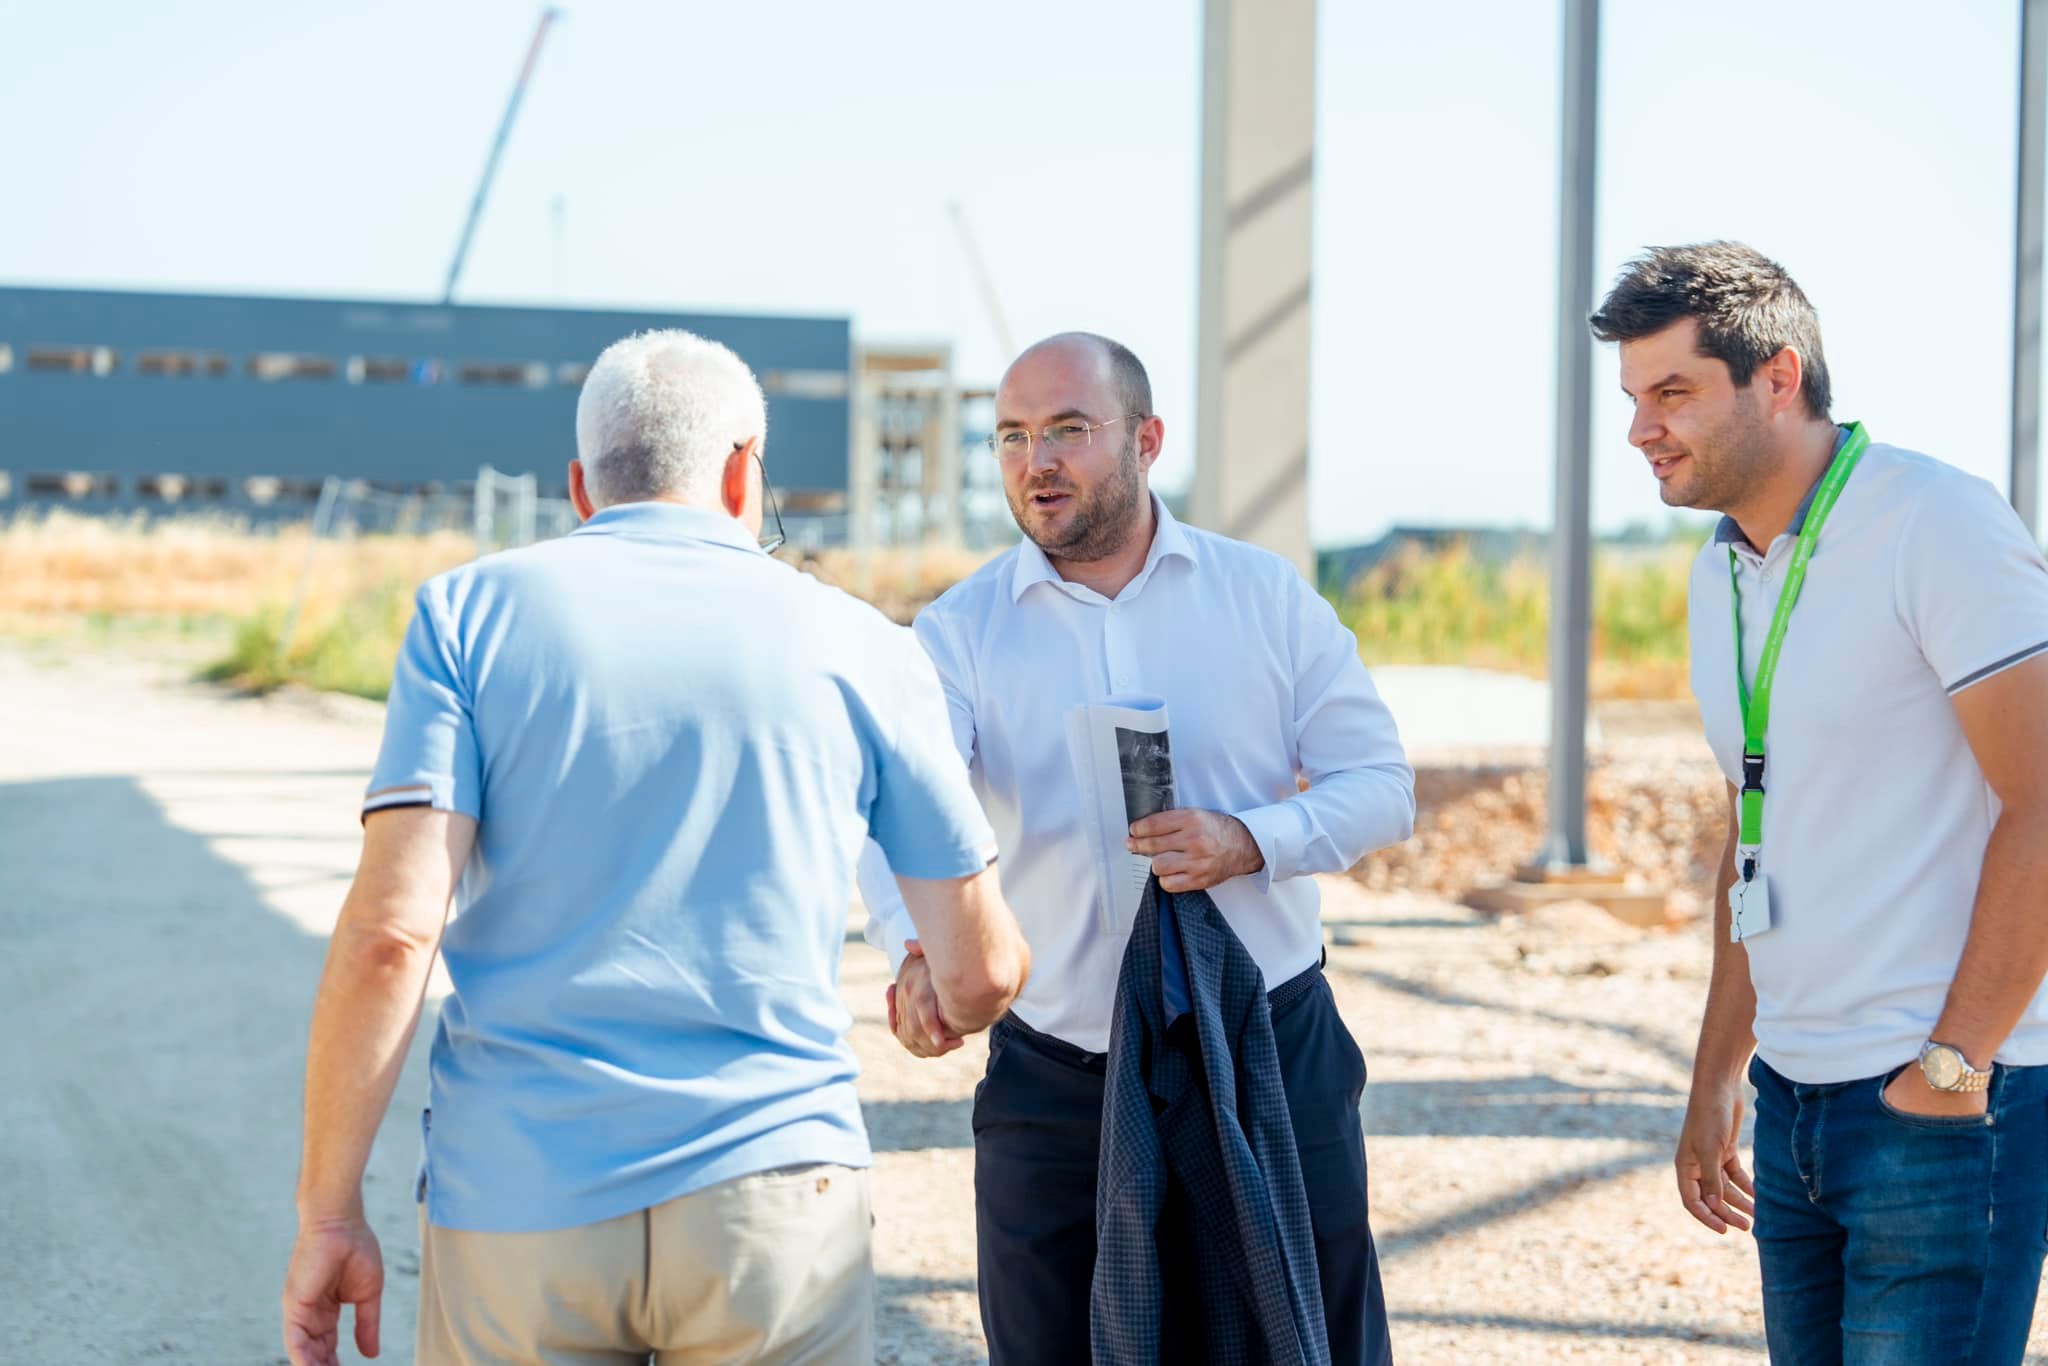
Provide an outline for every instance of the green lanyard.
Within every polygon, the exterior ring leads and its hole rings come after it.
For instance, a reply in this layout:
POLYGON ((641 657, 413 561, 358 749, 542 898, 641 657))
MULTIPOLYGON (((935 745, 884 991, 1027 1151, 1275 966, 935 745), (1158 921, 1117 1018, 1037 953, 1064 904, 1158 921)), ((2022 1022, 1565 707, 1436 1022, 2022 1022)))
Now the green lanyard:
POLYGON ((1753 691, 1744 678, 1739 572, 1735 548, 1728 547, 1734 606, 1736 673, 1744 725, 1743 782, 1739 795, 1740 817, 1738 868, 1745 884, 1755 876, 1762 837, 1766 737, 1774 678, 1789 622, 1825 521, 1870 441, 1861 422, 1848 425, 1848 440, 1836 455, 1818 490, 1799 534, 1762 652, 1753 691))

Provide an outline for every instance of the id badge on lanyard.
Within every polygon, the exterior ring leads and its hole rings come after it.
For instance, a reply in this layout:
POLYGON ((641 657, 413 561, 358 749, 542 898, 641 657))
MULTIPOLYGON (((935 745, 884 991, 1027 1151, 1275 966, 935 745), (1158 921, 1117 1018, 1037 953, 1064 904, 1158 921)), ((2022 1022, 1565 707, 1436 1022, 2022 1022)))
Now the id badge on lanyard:
POLYGON ((1729 891, 1731 941, 1739 943, 1768 932, 1774 923, 1767 880, 1761 874, 1767 737, 1772 689, 1785 635, 1823 526, 1869 442, 1862 423, 1850 423, 1848 437, 1823 478, 1799 534, 1760 658, 1753 689, 1744 678, 1739 570, 1735 548, 1728 550, 1734 608, 1735 670, 1744 729, 1743 780, 1738 796, 1739 824, 1735 880, 1729 891))

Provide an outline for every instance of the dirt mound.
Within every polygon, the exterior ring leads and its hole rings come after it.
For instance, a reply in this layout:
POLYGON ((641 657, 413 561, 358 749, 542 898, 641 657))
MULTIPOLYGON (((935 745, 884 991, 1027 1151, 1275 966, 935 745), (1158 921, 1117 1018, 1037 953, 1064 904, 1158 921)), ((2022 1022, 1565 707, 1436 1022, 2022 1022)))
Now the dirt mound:
MULTIPOLYGON (((1642 745, 1596 757, 1588 779, 1588 840, 1593 856, 1621 875, 1703 902, 1709 898, 1726 831, 1725 782, 1709 755, 1702 748, 1642 745)), ((1424 767, 1417 772, 1418 819, 1412 839, 1372 855, 1355 867, 1351 875, 1373 891, 1413 891, 1455 899, 1478 882, 1509 876, 1537 853, 1546 829, 1547 774, 1540 765, 1468 765, 1424 767)))

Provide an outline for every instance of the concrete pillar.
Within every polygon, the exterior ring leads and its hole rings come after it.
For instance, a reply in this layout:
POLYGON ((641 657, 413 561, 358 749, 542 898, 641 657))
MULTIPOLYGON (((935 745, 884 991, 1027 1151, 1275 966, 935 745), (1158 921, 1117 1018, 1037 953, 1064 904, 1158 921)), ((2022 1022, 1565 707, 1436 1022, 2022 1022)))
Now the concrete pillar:
POLYGON ((1197 525, 1273 549, 1314 577, 1307 516, 1312 199, 1315 132, 1316 0, 1205 0, 1196 473, 1189 515, 1197 525))

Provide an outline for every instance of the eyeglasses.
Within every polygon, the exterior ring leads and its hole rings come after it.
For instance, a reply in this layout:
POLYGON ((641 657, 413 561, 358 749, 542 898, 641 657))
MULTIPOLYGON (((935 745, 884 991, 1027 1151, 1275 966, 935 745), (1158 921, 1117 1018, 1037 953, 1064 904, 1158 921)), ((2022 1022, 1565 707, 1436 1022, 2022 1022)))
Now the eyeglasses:
POLYGON ((786 543, 787 538, 777 504, 765 468, 765 462, 757 450, 754 457, 760 467, 763 493, 773 518, 774 533, 759 538, 759 547, 765 553, 772 555, 786 543))
MULTIPOLYGON (((1072 452, 1088 448, 1092 441, 1092 432, 1126 420, 1148 418, 1148 413, 1129 413, 1100 423, 1090 423, 1077 418, 1065 419, 1049 424, 1035 435, 1049 451, 1072 452)), ((992 452, 1002 459, 1027 457, 1032 449, 1033 434, 1028 428, 1015 427, 994 433, 984 442, 992 452)))

